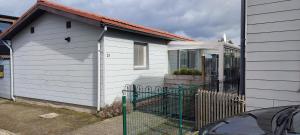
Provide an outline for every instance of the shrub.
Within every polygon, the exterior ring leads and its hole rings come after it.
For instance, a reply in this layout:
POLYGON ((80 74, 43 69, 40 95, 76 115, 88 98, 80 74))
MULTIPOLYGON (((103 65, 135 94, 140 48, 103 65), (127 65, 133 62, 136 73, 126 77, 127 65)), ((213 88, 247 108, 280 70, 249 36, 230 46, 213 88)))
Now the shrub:
MULTIPOLYGON (((122 115, 122 101, 118 100, 116 100, 110 105, 106 105, 105 107, 101 108, 101 110, 98 114, 98 115, 101 119, 105 119, 115 117, 121 115, 122 115)), ((131 107, 130 104, 127 104, 127 108, 126 106, 127 112, 129 112, 131 111, 131 107)))
POLYGON ((201 75, 201 72, 200 71, 195 69, 182 68, 173 72, 174 75, 201 75))
POLYGON ((185 68, 182 68, 180 70, 179 69, 180 75, 188 75, 188 73, 189 69, 185 68))
POLYGON ((202 75, 200 71, 198 70, 194 70, 194 75, 202 75))
POLYGON ((180 73, 178 70, 174 71, 173 75, 174 74, 175 75, 179 75, 180 73))

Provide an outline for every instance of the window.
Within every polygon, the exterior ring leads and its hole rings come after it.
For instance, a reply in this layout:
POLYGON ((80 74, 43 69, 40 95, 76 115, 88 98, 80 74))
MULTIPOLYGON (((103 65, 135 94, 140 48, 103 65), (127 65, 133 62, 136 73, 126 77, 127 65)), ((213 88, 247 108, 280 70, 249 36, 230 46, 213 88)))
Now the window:
POLYGON ((180 52, 180 68, 188 68, 188 51, 186 50, 180 50, 179 54, 180 52))
POLYGON ((145 43, 139 43, 135 42, 134 45, 134 68, 137 69, 147 69, 148 65, 148 45, 145 43))
POLYGON ((66 23, 66 27, 67 29, 71 28, 71 21, 67 21, 66 23))
POLYGON ((30 29, 30 33, 33 34, 34 32, 34 27, 31 27, 30 29))
POLYGON ((200 69, 199 58, 200 60, 200 51, 196 50, 180 50, 179 53, 180 60, 179 64, 180 63, 179 67, 182 68, 200 69))

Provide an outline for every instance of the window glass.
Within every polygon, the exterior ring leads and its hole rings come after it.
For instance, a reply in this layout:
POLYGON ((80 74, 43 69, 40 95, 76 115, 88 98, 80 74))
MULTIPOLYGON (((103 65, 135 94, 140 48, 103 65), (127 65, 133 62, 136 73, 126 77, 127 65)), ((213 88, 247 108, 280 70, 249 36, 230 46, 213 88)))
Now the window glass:
POLYGON ((186 50, 181 50, 180 53, 180 68, 187 68, 188 66, 188 51, 186 50))
POLYGON ((195 66, 196 60, 196 51, 192 50, 190 51, 188 51, 188 62, 189 60, 188 64, 188 68, 190 68, 194 69, 196 65, 195 66))
POLYGON ((134 46, 134 66, 137 67, 147 67, 147 58, 148 60, 147 56, 148 58, 147 54, 148 56, 147 48, 147 44, 139 43, 135 43, 134 46))
POLYGON ((198 50, 180 50, 179 52, 180 58, 180 62, 178 63, 180 63, 179 67, 182 68, 198 69, 199 71, 200 67, 200 59, 201 61, 200 51, 198 50))
POLYGON ((176 50, 169 50, 168 53, 169 70, 169 73, 172 73, 177 70, 179 65, 178 56, 178 51, 176 50))

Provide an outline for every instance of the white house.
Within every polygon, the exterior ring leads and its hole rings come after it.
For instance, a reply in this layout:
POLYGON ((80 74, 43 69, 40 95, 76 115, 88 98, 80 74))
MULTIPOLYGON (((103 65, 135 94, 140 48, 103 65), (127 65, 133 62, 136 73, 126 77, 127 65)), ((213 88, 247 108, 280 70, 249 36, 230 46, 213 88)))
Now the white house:
POLYGON ((247 109, 250 110, 259 108, 279 106, 295 104, 300 104, 300 0, 246 0, 246 77, 246 101, 247 109))
MULTIPOLYGON (((168 73, 168 51, 167 46, 168 42, 176 40, 185 41, 190 41, 190 39, 162 31, 149 28, 94 14, 85 12, 64 6, 51 2, 40 0, 22 16, 8 30, 1 34, 0 39, 7 42, 4 43, 10 46, 13 51, 13 71, 12 76, 13 86, 11 86, 12 98, 17 97, 22 97, 67 103, 79 105, 95 107, 99 110, 101 106, 112 103, 116 97, 120 97, 125 84, 137 84, 141 83, 149 85, 162 85, 163 81, 164 75, 168 73)), ((0 91, 6 90, 1 86, 0 91)))

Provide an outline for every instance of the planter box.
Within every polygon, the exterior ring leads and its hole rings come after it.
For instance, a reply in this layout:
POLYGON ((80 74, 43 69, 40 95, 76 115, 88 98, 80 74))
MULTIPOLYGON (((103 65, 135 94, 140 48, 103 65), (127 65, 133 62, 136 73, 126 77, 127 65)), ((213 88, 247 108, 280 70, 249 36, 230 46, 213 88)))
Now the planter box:
POLYGON ((204 83, 203 79, 202 81, 202 76, 198 75, 165 75, 164 82, 164 86, 169 87, 178 87, 178 85, 183 85, 187 86, 192 85, 200 85, 204 83))

